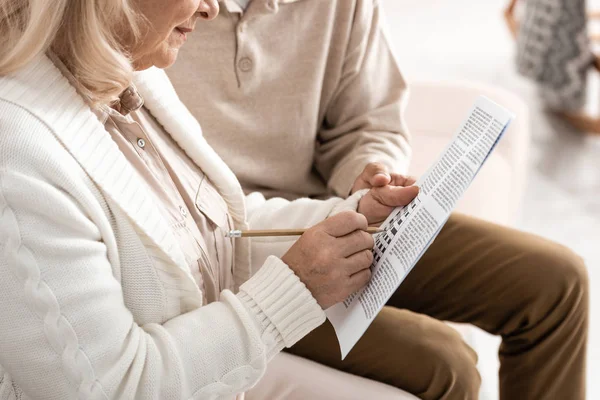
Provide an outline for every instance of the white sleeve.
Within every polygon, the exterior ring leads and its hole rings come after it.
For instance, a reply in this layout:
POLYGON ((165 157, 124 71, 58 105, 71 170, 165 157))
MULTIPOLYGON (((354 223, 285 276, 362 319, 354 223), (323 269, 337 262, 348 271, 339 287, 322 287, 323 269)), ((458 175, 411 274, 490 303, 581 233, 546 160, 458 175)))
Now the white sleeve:
MULTIPOLYGON (((284 229, 307 228, 314 226, 328 217, 344 211, 356 211, 360 200, 368 190, 361 190, 346 199, 342 199, 337 197, 326 200, 319 200, 304 198, 291 201, 280 198, 274 198, 267 200, 262 194, 255 192, 245 196, 250 228, 255 229, 284 229)), ((252 265, 260 265, 270 256, 282 257, 289 248, 299 238, 295 237, 262 237, 252 239, 252 265)))
POLYGON ((150 398, 159 399, 220 398, 244 391, 253 386, 264 373, 268 360, 285 346, 290 346, 324 321, 324 313, 306 288, 283 262, 271 256, 254 277, 242 285, 237 295, 224 290, 219 301, 174 318, 163 324, 138 325, 124 302, 123 288, 116 278, 100 231, 68 188, 36 176, 0 168, 0 321, 0 393, 12 389, 12 381, 31 398, 58 399, 75 398, 150 398))

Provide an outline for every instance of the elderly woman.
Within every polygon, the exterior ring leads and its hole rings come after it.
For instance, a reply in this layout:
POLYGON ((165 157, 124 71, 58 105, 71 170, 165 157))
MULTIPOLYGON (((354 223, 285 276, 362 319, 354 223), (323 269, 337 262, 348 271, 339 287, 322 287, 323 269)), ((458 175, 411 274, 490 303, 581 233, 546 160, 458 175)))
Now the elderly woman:
MULTIPOLYGON (((383 192, 358 193, 346 199, 284 201, 253 194, 246 199, 233 174, 202 138, 200 127, 179 100, 161 68, 171 65, 199 17, 210 20, 219 12, 216 0, 0 0, 0 291, 0 398, 64 399, 69 398, 233 398, 257 383, 271 358, 286 346, 291 346, 324 321, 324 309, 365 285, 370 276, 372 238, 365 231, 368 224, 380 221, 391 209, 378 201, 383 192), (313 227, 297 241, 229 241, 224 232, 249 227, 313 227)), ((404 204, 416 195, 416 188, 382 188, 398 204, 404 204)))

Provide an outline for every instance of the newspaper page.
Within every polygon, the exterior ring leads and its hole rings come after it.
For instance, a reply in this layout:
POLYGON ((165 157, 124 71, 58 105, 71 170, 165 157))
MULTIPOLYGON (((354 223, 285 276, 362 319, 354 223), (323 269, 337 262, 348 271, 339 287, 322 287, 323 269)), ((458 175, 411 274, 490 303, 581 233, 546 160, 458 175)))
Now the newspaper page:
POLYGON ((484 97, 479 97, 456 135, 438 159, 416 184, 421 188, 418 195, 408 206, 396 208, 382 225, 383 232, 376 235, 372 271, 372 279, 366 287, 350 296, 344 301, 325 311, 336 332, 343 360, 380 311, 433 241, 447 220, 457 201, 468 187, 514 117, 509 111, 484 97))

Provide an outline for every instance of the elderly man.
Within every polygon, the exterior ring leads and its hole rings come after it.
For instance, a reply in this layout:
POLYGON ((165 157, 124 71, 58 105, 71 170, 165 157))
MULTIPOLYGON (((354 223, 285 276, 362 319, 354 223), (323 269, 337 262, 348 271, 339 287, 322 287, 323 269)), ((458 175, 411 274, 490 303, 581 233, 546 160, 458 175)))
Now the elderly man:
MULTIPOLYGON (((180 62, 167 72, 183 101, 200 122, 207 140, 235 172, 247 191, 261 191, 266 197, 279 196, 284 198, 346 196, 362 188, 375 187, 384 206, 389 188, 414 183, 404 175, 409 159, 408 135, 402 116, 406 86, 381 25, 382 11, 377 0, 225 0, 220 15, 191 39, 180 55, 180 62)), ((331 324, 322 325, 293 347, 290 352, 344 371, 396 386, 425 399, 477 399, 480 379, 476 369, 476 355, 443 320, 470 323, 502 337, 500 380, 502 399, 584 399, 588 308, 587 274, 582 261, 569 250, 538 237, 460 215, 453 214, 438 237, 346 359, 342 362, 331 324)))

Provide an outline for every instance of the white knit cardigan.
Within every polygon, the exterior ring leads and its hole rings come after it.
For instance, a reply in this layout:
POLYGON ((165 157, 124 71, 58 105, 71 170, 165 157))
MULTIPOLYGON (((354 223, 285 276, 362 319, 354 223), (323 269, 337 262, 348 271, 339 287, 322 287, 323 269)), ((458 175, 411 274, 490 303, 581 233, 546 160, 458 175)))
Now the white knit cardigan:
MULTIPOLYGON (((284 347, 293 344, 324 321, 324 313, 305 286, 278 257, 291 245, 291 241, 243 240, 236 242, 234 276, 239 292, 223 291, 219 302, 203 306, 201 291, 197 288, 173 235, 157 208, 144 181, 137 175, 86 103, 46 56, 40 56, 17 73, 0 79, 0 399, 115 399, 190 399, 229 399, 253 386, 264 373, 268 360, 284 347)), ((303 199, 292 203, 279 199, 266 201, 260 194, 252 194, 245 199, 235 176, 204 140, 198 123, 181 103, 163 71, 152 69, 137 74, 135 81, 148 109, 215 185, 227 203, 237 229, 311 226, 339 210, 355 208, 358 199, 318 201, 303 199)))

